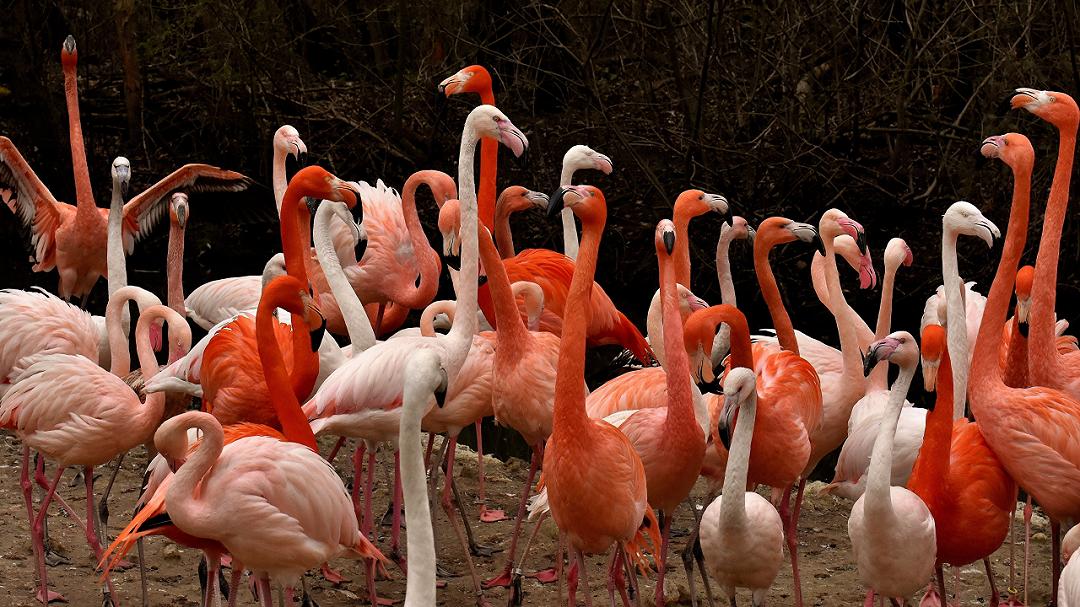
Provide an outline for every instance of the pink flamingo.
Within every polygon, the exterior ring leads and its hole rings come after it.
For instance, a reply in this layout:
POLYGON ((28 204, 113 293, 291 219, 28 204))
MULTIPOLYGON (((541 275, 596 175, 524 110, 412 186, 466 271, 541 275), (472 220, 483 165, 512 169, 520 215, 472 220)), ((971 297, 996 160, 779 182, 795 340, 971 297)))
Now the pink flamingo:
POLYGON ((727 213, 729 207, 727 199, 721 195, 706 193, 700 190, 690 189, 684 191, 677 197, 673 207, 672 219, 677 230, 676 247, 674 258, 677 283, 691 289, 691 271, 689 225, 691 219, 712 212, 723 214, 727 213))
POLYGON ((854 503, 848 523, 848 531, 860 581, 869 588, 865 605, 872 605, 874 593, 903 602, 912 594, 924 586, 933 574, 937 546, 934 518, 919 496, 904 488, 890 485, 890 470, 896 424, 919 359, 919 348, 911 334, 901 330, 871 344, 864 363, 866 375, 881 361, 888 360, 900 366, 900 374, 890 390, 889 400, 872 453, 866 492, 854 503))
POLYGON ((1075 526, 1065 534, 1062 544, 1062 561, 1066 563, 1062 571, 1058 587, 1059 605, 1063 607, 1074 607, 1080 604, 1080 559, 1071 559, 1072 555, 1080 548, 1080 526, 1075 526))
POLYGON ((1030 185, 1034 154, 1029 140, 1016 132, 985 139, 981 151, 985 156, 999 158, 1009 165, 1014 175, 1013 199, 1006 239, 1000 262, 991 287, 972 360, 969 388, 969 404, 986 441, 1014 480, 1041 505, 1051 520, 1053 579, 1051 604, 1057 604, 1057 581, 1060 565, 1058 556, 1060 521, 1080 517, 1080 495, 1071 489, 1080 481, 1080 451, 1072 438, 1080 429, 1080 403, 1066 393, 1048 387, 1010 388, 1004 384, 998 359, 1005 318, 1018 264, 1026 238, 1030 200, 1030 185))
MULTIPOLYGON (((55 492, 63 471, 71 465, 84 466, 87 504, 85 531, 87 542, 98 560, 102 551, 94 526, 93 468, 104 464, 149 439, 160 421, 164 403, 164 395, 150 395, 144 404, 118 376, 102 369, 91 359, 71 354, 50 354, 31 359, 12 387, 0 400, 0 426, 13 430, 24 446, 21 483, 30 520, 40 585, 37 597, 43 603, 64 599, 59 594, 48 591, 44 559, 43 524, 49 504, 55 497, 76 521, 80 519, 55 492), (37 514, 33 510, 29 470, 31 449, 57 462, 57 471, 37 514)), ((163 318, 168 322, 171 348, 182 349, 190 346, 190 331, 182 317, 164 306, 151 306, 140 317, 135 331, 140 364, 145 375, 151 376, 159 370, 149 340, 150 325, 163 318)), ((119 291, 110 303, 114 311, 109 335, 120 336, 119 308, 130 299, 129 287, 119 291)), ((114 370, 122 369, 128 357, 127 347, 112 349, 114 370)), ((110 595, 114 592, 107 577, 110 595)))
MULTIPOLYGON (((564 155, 560 177, 560 186, 573 185, 574 174, 580 169, 594 169, 609 175, 613 172, 613 163, 609 157, 594 150, 588 146, 579 144, 571 147, 564 155)), ((561 213, 563 232, 564 254, 572 260, 576 260, 578 255, 579 247, 578 233, 573 214, 569 209, 564 209, 561 213)))

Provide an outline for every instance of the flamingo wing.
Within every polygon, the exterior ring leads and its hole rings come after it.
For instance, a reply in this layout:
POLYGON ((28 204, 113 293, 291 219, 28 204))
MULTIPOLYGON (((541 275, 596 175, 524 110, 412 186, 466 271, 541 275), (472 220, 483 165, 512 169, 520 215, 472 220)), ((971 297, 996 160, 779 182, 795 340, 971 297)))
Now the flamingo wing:
POLYGON ((185 300, 185 306, 191 319, 202 328, 207 330, 223 320, 234 317, 242 312, 253 310, 257 307, 262 292, 262 277, 252 275, 226 278, 207 282, 189 293, 185 300))
POLYGON ((59 203, 38 177, 8 137, 0 137, 0 197, 14 213, 17 213, 24 226, 30 229, 32 246, 36 263, 34 271, 49 271, 55 267, 55 232, 61 222, 63 214, 61 206, 71 206, 59 203))
POLYGON ((131 254, 135 242, 146 236, 166 213, 170 194, 179 190, 194 192, 236 192, 245 190, 253 183, 251 179, 239 173, 204 164, 186 164, 131 199, 123 208, 124 223, 123 228, 125 250, 131 254))

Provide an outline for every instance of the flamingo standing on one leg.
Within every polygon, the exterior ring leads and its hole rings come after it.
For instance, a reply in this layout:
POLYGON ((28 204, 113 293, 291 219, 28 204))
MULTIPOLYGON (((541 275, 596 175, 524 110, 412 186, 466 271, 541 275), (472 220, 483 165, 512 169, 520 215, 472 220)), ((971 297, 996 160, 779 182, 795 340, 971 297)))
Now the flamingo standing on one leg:
POLYGON ((868 589, 867 605, 872 605, 874 593, 903 602, 931 578, 937 546, 934 517, 919 496, 905 488, 890 486, 890 474, 893 438, 899 416, 919 358, 919 349, 911 333, 900 331, 871 344, 865 359, 865 375, 869 373, 880 361, 889 360, 900 367, 900 374, 891 389, 889 402, 874 445, 865 493, 854 503, 848 523, 848 530, 860 580, 868 589))
POLYGON ((986 139, 981 149, 985 156, 999 158, 1009 165, 1014 174, 1013 200, 1006 240, 987 302, 972 360, 969 388, 969 404, 986 441, 1015 481, 1040 504, 1051 520, 1053 579, 1051 604, 1057 604, 1057 581, 1060 565, 1058 558, 1058 534, 1061 521, 1080 517, 1080 494, 1073 490, 1080 481, 1080 450, 1073 436, 1080 432, 1080 403, 1064 392, 1045 387, 1011 388, 1003 384, 999 356, 1005 318, 1018 264, 1026 238, 1030 200, 1031 173, 1034 162, 1034 154, 1029 140, 1016 132, 986 139))

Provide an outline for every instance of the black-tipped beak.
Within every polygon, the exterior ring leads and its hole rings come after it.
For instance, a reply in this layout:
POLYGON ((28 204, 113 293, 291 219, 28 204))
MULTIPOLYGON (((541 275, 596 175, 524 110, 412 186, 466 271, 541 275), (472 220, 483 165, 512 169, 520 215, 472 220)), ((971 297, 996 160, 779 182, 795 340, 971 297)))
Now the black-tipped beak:
POLYGON ((460 271, 461 263, 461 259, 460 255, 444 255, 443 260, 446 267, 455 271, 460 271))
POLYGON ((485 274, 480 274, 478 275, 478 279, 477 281, 478 287, 482 287, 484 285, 488 282, 488 276, 485 274))
POLYGON ((547 215, 548 219, 554 219, 558 217, 564 207, 563 200, 564 196, 567 191, 567 187, 561 187, 548 197, 547 215))
POLYGON ((756 235, 756 231, 752 226, 747 226, 747 240, 751 247, 753 246, 756 235))
POLYGON ((664 232, 662 235, 663 242, 668 255, 672 254, 674 249, 676 238, 676 234, 673 232, 664 232))
POLYGON ((436 402, 437 406, 441 409, 445 406, 446 392, 446 388, 440 387, 434 391, 434 395, 436 402))
POLYGON ((529 165, 529 160, 530 156, 529 151, 529 146, 526 145, 523 150, 521 155, 515 158, 515 164, 521 168, 527 168, 529 165))
POLYGON ((1029 326, 1028 322, 1018 322, 1017 324, 1018 330, 1021 336, 1026 339, 1028 338, 1029 326))
POLYGON ((321 313, 318 313, 320 318, 320 326, 316 329, 310 331, 311 347, 312 352, 316 352, 320 349, 322 341, 326 332, 326 320, 321 313))
POLYGON ((296 160, 298 169, 306 167, 308 164, 308 156, 306 152, 298 152, 296 160))
POLYGON ((722 394, 722 385, 718 376, 709 382, 702 381, 695 383, 702 394, 710 393, 713 394, 722 394))
POLYGON ((729 429, 726 423, 721 422, 718 427, 718 434, 721 441, 725 449, 730 451, 731 447, 731 434, 729 429))
POLYGON ((76 43, 74 38, 72 35, 68 35, 65 39, 63 45, 64 50, 69 54, 75 52, 76 48, 76 43))
POLYGON ((866 237, 864 231, 860 230, 857 233, 856 243, 859 249, 862 254, 866 254, 868 251, 868 245, 866 237))
POLYGON ((878 355, 878 350, 876 347, 869 350, 867 353, 862 355, 864 377, 870 374, 879 362, 878 355))
MULTIPOLYGON (((354 249, 355 253, 355 259, 359 260, 363 259, 364 254, 366 253, 366 249, 368 245, 368 241, 365 237, 358 240, 354 249)), ((361 205, 357 205, 358 207, 361 205)))
POLYGON ((826 252, 823 241, 820 236, 815 230, 815 233, 812 242, 815 248, 822 256, 826 256, 826 252))

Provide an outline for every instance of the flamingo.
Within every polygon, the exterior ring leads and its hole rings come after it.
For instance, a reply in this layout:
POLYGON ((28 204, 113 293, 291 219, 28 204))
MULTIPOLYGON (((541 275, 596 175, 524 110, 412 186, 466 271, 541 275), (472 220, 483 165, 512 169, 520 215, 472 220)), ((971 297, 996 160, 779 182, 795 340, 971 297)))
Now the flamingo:
POLYGON ((1055 319, 1055 305, 1058 263, 1060 255, 1061 239, 1068 203, 1068 196, 1076 144, 1076 134, 1080 117, 1080 110, 1072 97, 1064 93, 1020 88, 1012 99, 1012 108, 1022 108, 1055 126, 1059 132, 1059 146, 1054 176, 1048 199, 1036 263, 1036 268, 1032 291, 1028 363, 1031 383, 1061 390, 1075 399, 1080 399, 1080 355, 1073 353, 1062 355, 1056 347, 1055 319))
POLYGON ((708 193, 695 189, 689 189, 684 191, 677 197, 673 207, 672 219, 677 230, 676 247, 674 258, 677 283, 691 289, 691 270, 689 228, 690 220, 709 212, 727 214, 729 206, 727 199, 721 195, 708 193))
POLYGON ((1057 604, 1057 582, 1060 566, 1058 555, 1060 521, 1080 517, 1080 495, 1071 489, 1080 481, 1080 451, 1072 437, 1080 431, 1080 403, 1064 392, 1049 387, 1011 388, 1004 384, 998 358, 1007 307, 1026 237, 1030 199, 1030 180, 1034 157, 1030 141, 1021 134, 1009 133, 985 139, 981 149, 984 156, 1000 158, 1012 169, 1014 176, 1013 200, 1004 248, 990 291, 972 360, 969 388, 969 404, 986 441, 1017 484, 1043 507, 1051 521, 1053 582, 1051 604, 1057 604))
MULTIPOLYGON (((68 36, 64 41, 61 56, 63 66, 73 168, 75 174, 77 206, 59 202, 39 179, 10 139, 0 136, 0 188, 9 191, 6 201, 10 209, 18 214, 24 226, 30 229, 35 260, 34 271, 47 272, 56 267, 60 276, 59 295, 66 300, 76 296, 84 300, 99 277, 108 274, 106 259, 108 210, 96 207, 91 187, 80 122, 76 75, 77 51, 74 37, 68 36)), ((165 208, 164 201, 169 193, 178 189, 193 191, 242 191, 252 182, 239 173, 203 164, 187 164, 133 198, 123 206, 123 228, 124 252, 131 254, 135 241, 144 237, 153 229, 165 208)))
MULTIPOLYGON (((102 369, 92 360, 79 355, 49 354, 31 359, 9 391, 0 399, 0 426, 12 430, 23 444, 23 465, 21 483, 30 520, 39 578, 38 600, 43 603, 64 598, 48 589, 44 558, 43 525, 49 504, 55 497, 76 521, 80 519, 55 492, 61 476, 69 465, 85 466, 86 514, 85 534, 88 544, 98 560, 103 554, 94 526, 93 468, 104 464, 147 440, 159 423, 164 405, 164 395, 152 395, 143 403, 118 376, 102 369), (57 462, 57 470, 37 514, 33 510, 29 466, 31 449, 57 462)), ((150 306, 140 317, 135 331, 140 364, 146 376, 157 373, 157 363, 149 341, 150 325, 163 318, 168 322, 171 348, 190 347, 190 331, 182 317, 164 306, 150 306)), ((119 307, 131 299, 126 287, 114 296, 110 336, 121 334, 119 307)), ((122 348, 113 347, 113 370, 122 368, 128 355, 126 345, 122 348)), ((109 595, 114 594, 111 581, 106 577, 109 595)))
MULTIPOLYGON (((924 379, 928 389, 937 384, 937 401, 927 417, 925 437, 907 487, 921 498, 933 516, 936 531, 938 594, 931 585, 923 605, 943 605, 947 596, 942 568, 943 563, 959 566, 983 560, 991 590, 990 605, 999 606, 999 597, 988 558, 1005 540, 1016 502, 1016 486, 983 438, 978 425, 962 418, 954 422, 951 415, 953 379, 945 331, 940 325, 929 325, 922 330, 922 356, 924 361, 936 362, 936 372, 924 368, 924 379)), ((959 324, 960 332, 967 328, 964 324, 959 324)))
POLYGON ((909 332, 899 331, 871 344, 864 363, 866 376, 880 361, 887 360, 899 366, 900 374, 892 386, 888 405, 874 445, 865 493, 854 504, 847 525, 860 580, 868 589, 866 605, 872 605, 874 594, 903 602, 931 578, 937 546, 935 521, 926 505, 918 495, 904 488, 891 486, 889 473, 896 425, 919 358, 919 347, 909 332))
POLYGON ((1073 526, 1065 536, 1062 543, 1062 559, 1066 564, 1062 572, 1058 588, 1059 603, 1060 607, 1070 607, 1080 604, 1080 559, 1075 560, 1071 558, 1080 546, 1080 526, 1073 526))
POLYGON ((496 202, 494 235, 500 255, 504 259, 511 258, 516 255, 512 233, 509 221, 511 214, 533 208, 539 208, 546 209, 548 198, 546 194, 529 190, 521 186, 511 186, 504 189, 500 194, 496 202))
MULTIPOLYGON (((304 408, 316 434, 330 433, 361 439, 373 450, 379 442, 396 442, 401 412, 400 408, 404 361, 419 348, 433 349, 442 357, 452 383, 462 369, 470 351, 476 331, 476 280, 462 280, 459 285, 457 320, 446 337, 405 337, 380 343, 353 357, 333 373, 304 408)), ((479 257, 476 233, 476 198, 472 165, 478 141, 482 138, 497 138, 517 155, 524 153, 527 143, 525 136, 496 108, 484 104, 471 112, 463 130, 459 161, 459 182, 462 195, 461 227, 462 277, 479 276, 479 257)), ((479 586, 479 579, 473 569, 472 574, 477 590, 478 603, 483 604, 483 595, 479 586)), ((365 488, 365 503, 371 503, 369 482, 365 488)))
MULTIPOLYGON (((488 140, 481 142, 480 181, 477 196, 478 211, 481 222, 489 229, 494 229, 494 217, 496 202, 496 179, 498 156, 498 141, 488 140)), ((438 92, 448 97, 455 94, 472 93, 478 94, 482 105, 495 106, 495 100, 492 87, 492 79, 487 69, 479 65, 472 65, 464 68, 439 83, 438 92)))
MULTIPOLYGON (((606 422, 589 419, 585 413, 584 356, 587 329, 585 315, 573 314, 566 318, 560 347, 551 435, 544 450, 543 467, 551 514, 576 557, 577 570, 585 587, 586 604, 591 605, 584 554, 604 553, 615 544, 609 568, 608 590, 612 597, 616 586, 625 593, 620 580, 625 547, 633 541, 648 506, 645 470, 628 437, 606 422)), ((582 221, 582 246, 567 302, 571 309, 582 309, 590 295, 600 239, 606 219, 606 205, 602 191, 592 186, 570 186, 561 188, 550 198, 548 214, 551 219, 566 206, 582 221)), ((574 605, 578 580, 571 576, 568 605, 574 605)))
POLYGON ((784 528, 780 515, 770 502, 755 492, 746 491, 748 464, 757 408, 756 374, 751 368, 733 366, 724 379, 725 400, 720 422, 725 433, 738 409, 740 421, 732 439, 724 477, 723 493, 710 503, 703 514, 700 526, 701 547, 708 568, 734 606, 736 588, 743 587, 752 589, 754 606, 764 606, 767 594, 783 562, 784 528))
MULTIPOLYGON (((731 242, 735 240, 748 240, 752 244, 755 231, 742 216, 732 216, 730 222, 725 221, 722 225, 716 248, 715 260, 717 271, 717 276, 721 294, 721 303, 736 306, 736 294, 731 269, 729 253, 731 242)), ((713 367, 721 366, 722 358, 729 351, 729 329, 723 324, 714 337, 713 354, 713 367)))
MULTIPOLYGON (((574 174, 580 169, 595 169, 609 176, 613 171, 613 164, 610 157, 600 153, 585 145, 578 144, 570 148, 564 155, 562 165, 560 177, 560 186, 572 185, 574 174)), ((572 260, 576 260, 579 252, 579 239, 573 213, 568 209, 564 209, 561 213, 563 232, 564 253, 572 260)))

